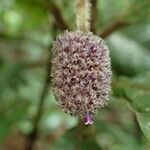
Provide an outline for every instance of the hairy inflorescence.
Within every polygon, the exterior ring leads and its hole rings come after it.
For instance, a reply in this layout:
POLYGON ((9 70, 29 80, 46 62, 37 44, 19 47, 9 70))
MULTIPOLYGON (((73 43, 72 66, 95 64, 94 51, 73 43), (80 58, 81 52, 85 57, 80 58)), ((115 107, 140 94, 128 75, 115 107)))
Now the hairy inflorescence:
POLYGON ((109 54, 109 50, 104 41, 104 40, 96 36, 91 32, 84 33, 78 30, 74 32, 69 32, 67 31, 62 35, 57 38, 53 45, 54 57, 52 61, 53 67, 52 66, 53 88, 54 94, 58 102, 61 107, 65 112, 75 116, 87 117, 87 114, 90 121, 90 115, 95 113, 97 109, 102 107, 106 104, 109 99, 111 79, 112 72, 111 71, 111 66, 109 54))

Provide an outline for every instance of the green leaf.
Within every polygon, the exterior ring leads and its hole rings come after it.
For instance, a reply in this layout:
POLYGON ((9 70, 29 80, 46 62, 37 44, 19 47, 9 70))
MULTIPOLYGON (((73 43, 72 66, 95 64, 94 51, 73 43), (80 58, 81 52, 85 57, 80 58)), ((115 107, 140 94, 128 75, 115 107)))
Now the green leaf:
POLYGON ((138 120, 140 126, 144 134, 148 141, 149 143, 150 141, 150 113, 136 113, 136 116, 138 120))
POLYGON ((139 24, 135 24, 131 26, 127 27, 129 28, 125 28, 123 29, 125 30, 121 31, 129 37, 133 39, 138 43, 144 47, 146 47, 149 51, 150 49, 150 44, 149 40, 150 38, 150 34, 146 34, 150 31, 150 24, 148 23, 142 22, 139 24))
POLYGON ((117 74, 121 75, 134 76, 143 72, 148 71, 150 70, 150 54, 148 50, 138 43, 135 40, 131 39, 123 34, 119 33, 115 33, 108 38, 108 42, 110 46, 111 51, 112 65, 113 68, 117 74))
POLYGON ((146 138, 150 141, 150 73, 144 73, 146 74, 141 74, 141 75, 134 78, 128 78, 122 77, 117 80, 113 85, 115 85, 113 89, 114 89, 114 95, 118 97, 122 97, 128 100, 136 113, 137 118, 140 126, 146 138))
POLYGON ((0 143, 5 139, 10 130, 11 125, 7 119, 7 118, 4 117, 0 115, 0 143))
POLYGON ((114 93, 115 96, 119 97, 123 97, 129 101, 132 105, 135 110, 141 112, 150 112, 150 100, 149 102, 150 94, 150 73, 144 73, 146 74, 141 74, 141 75, 134 78, 121 77, 116 81, 114 81, 114 85, 115 85, 113 89, 114 93))
POLYGON ((124 150, 128 149, 129 150, 141 150, 142 148, 143 147, 139 144, 138 143, 132 134, 128 133, 123 127, 117 124, 112 123, 99 120, 99 122, 97 124, 97 128, 98 140, 100 144, 103 148, 104 149, 108 148, 106 149, 116 150, 114 149, 120 150, 118 149, 124 150))
MULTIPOLYGON (((12 128, 13 125, 15 124, 24 117, 27 111, 29 104, 29 102, 27 101, 21 100, 23 101, 16 100, 12 102, 10 103, 12 104, 7 104, 7 106, 2 106, 4 107, 0 109, 0 142, 3 141, 8 134, 12 128)), ((1 104, 0 107, 2 107, 1 104)))
POLYGON ((101 149, 97 143, 94 136, 93 131, 94 130, 90 127, 85 127, 87 126, 82 127, 78 127, 78 126, 76 127, 71 129, 67 131, 66 132, 53 146, 53 149, 56 150, 54 149, 61 150, 77 150, 75 149, 82 150, 90 150, 92 149, 97 150, 101 150, 101 149))
POLYGON ((131 101, 132 105, 137 111, 142 112, 150 112, 150 99, 149 101, 150 97, 150 93, 146 91, 133 89, 128 89, 127 91, 126 89, 126 94, 131 101))

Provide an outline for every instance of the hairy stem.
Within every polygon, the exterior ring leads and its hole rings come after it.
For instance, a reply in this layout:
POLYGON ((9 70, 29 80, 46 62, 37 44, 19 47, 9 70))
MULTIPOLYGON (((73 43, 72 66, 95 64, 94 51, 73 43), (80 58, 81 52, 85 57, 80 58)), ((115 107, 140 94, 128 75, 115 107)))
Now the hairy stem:
POLYGON ((90 29, 90 25, 91 9, 91 4, 89 0, 77 0, 76 20, 77 28, 78 29, 84 32, 88 32, 90 29))

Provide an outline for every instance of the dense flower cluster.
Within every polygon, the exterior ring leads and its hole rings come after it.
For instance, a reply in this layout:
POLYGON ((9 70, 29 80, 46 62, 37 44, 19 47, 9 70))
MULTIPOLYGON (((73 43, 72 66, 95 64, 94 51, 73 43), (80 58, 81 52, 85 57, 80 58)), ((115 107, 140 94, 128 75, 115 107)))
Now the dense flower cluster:
POLYGON ((104 40, 95 35, 94 36, 92 32, 84 33, 78 30, 74 32, 69 32, 67 31, 62 35, 57 38, 53 45, 54 57, 52 62, 53 68, 52 66, 53 88, 54 94, 59 103, 61 107, 65 112, 70 114, 76 116, 86 117, 87 121, 86 120, 87 124, 92 124, 91 115, 95 113, 97 109, 104 106, 108 102, 109 98, 111 79, 112 72, 111 71, 111 66, 109 54, 109 50, 104 41, 104 40))

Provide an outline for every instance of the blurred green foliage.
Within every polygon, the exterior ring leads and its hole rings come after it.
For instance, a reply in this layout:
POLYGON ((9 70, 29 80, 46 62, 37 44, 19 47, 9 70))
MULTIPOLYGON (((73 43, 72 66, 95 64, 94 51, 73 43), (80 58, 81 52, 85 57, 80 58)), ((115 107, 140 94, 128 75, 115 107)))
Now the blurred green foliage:
MULTIPOLYGON (((94 125, 90 127, 82 126, 78 123, 78 119, 63 113, 61 109, 58 107, 50 87, 47 95, 46 95, 39 127, 39 134, 36 145, 36 150, 76 150, 99 150, 103 149, 114 150, 147 150, 150 145, 150 0, 97 0, 97 8, 96 33, 98 34, 118 20, 128 23, 128 25, 115 31, 115 32, 106 38, 106 40, 110 48, 111 52, 113 75, 111 100, 108 106, 100 110, 96 116, 94 125)), ((0 0, 0 148, 7 150, 24 150, 27 144, 28 136, 32 131, 34 127, 34 119, 36 115, 41 95, 43 90, 45 77, 47 73, 46 64, 50 54, 49 47, 57 35, 61 33, 59 29, 53 13, 49 9, 49 5, 55 2, 59 9, 65 21, 72 30, 75 30, 75 16, 74 12, 75 8, 74 0, 14 0, 0 0), (20 144, 23 147, 19 147, 18 140, 24 138, 20 144)))

